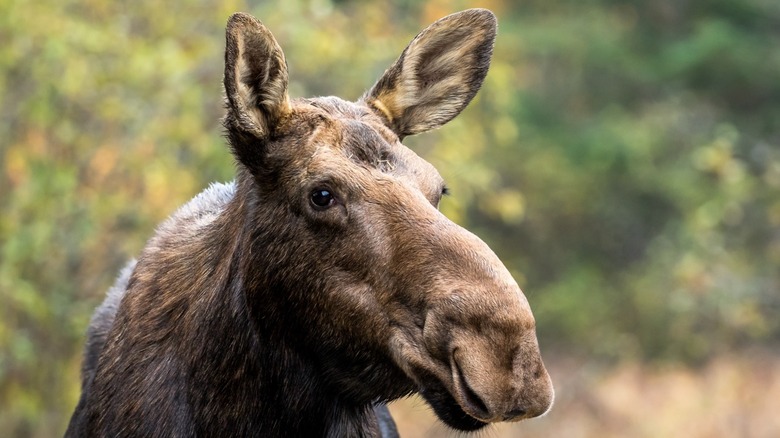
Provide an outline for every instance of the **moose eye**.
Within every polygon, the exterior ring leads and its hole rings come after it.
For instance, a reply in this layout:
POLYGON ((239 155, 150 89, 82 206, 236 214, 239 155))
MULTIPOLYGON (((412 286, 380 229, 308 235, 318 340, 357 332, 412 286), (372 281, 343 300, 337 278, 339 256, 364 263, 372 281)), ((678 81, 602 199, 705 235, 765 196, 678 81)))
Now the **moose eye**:
POLYGON ((313 208, 319 210, 323 210, 328 208, 334 205, 336 200, 333 194, 330 190, 324 189, 316 189, 311 192, 310 198, 310 202, 313 208))

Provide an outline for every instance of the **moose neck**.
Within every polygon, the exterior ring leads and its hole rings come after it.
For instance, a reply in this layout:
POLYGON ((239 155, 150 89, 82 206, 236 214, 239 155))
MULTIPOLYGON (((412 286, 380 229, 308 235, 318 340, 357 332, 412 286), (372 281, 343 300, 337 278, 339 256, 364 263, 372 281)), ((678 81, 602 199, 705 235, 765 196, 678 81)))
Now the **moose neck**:
MULTIPOLYGON (((275 207, 259 203, 249 175, 239 171, 233 198, 199 242, 222 259, 205 263, 219 263, 223 266, 216 269, 213 296, 199 302, 195 309, 201 322, 191 339, 197 350, 193 363, 195 381, 214 386, 206 392, 201 388, 190 396, 199 398, 200 412, 233 412, 237 423, 245 422, 247 435, 253 430, 262 430, 270 436, 280 435, 301 436, 362 436, 365 432, 379 430, 370 402, 347 400, 326 383, 325 368, 301 343, 306 334, 300 331, 306 321, 296 321, 290 299, 297 294, 275 281, 273 257, 287 243, 281 222, 261 219, 267 212, 257 211, 275 207)), ((219 430, 220 424, 203 425, 206 432, 219 430)))

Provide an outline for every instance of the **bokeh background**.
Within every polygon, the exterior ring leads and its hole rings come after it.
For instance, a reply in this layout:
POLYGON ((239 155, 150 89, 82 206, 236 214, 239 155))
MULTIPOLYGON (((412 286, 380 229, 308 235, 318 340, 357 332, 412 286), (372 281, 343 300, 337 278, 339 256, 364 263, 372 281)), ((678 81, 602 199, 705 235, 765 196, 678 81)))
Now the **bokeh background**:
MULTIPOLYGON (((536 314, 540 344, 557 389, 557 405, 542 419, 493 428, 481 436, 558 437, 780 437, 780 342, 780 3, 776 0, 582 0, 390 1, 326 0, 261 2, 221 1, 0 0, 0 435, 8 437, 60 437, 77 400, 82 343, 90 315, 124 262, 138 253, 159 222, 212 181, 230 181, 234 168, 221 132, 224 23, 234 10, 254 13, 271 28, 288 56, 292 96, 331 95, 356 100, 423 26, 454 11, 476 6, 492 8, 501 23, 493 64, 480 94, 460 117, 439 131, 408 139, 408 144, 439 168, 454 193, 440 207, 451 219, 476 232, 495 249, 523 288, 536 314)), ((391 406, 405 437, 456 436, 435 420, 422 401, 412 398, 391 406)))

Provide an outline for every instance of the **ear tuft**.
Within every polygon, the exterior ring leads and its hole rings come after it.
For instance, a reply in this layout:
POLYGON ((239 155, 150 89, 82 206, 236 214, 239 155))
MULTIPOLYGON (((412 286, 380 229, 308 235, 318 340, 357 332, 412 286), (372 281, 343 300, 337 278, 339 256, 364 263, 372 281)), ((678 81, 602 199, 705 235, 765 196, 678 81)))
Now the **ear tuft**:
POLYGON ((250 134, 260 139, 264 139, 271 135, 279 119, 290 110, 290 101, 287 93, 288 83, 287 65, 282 51, 272 34, 262 23, 253 16, 243 13, 235 13, 227 22, 226 37, 225 68, 224 83, 227 100, 228 114, 226 118, 226 127, 228 131, 239 130, 246 134, 250 134))
POLYGON ((444 17, 430 25, 415 37, 395 62, 363 97, 363 101, 384 117, 388 125, 401 137, 415 134, 439 127, 458 115, 472 99, 481 86, 489 68, 497 27, 496 19, 493 13, 484 9, 471 9, 444 17))

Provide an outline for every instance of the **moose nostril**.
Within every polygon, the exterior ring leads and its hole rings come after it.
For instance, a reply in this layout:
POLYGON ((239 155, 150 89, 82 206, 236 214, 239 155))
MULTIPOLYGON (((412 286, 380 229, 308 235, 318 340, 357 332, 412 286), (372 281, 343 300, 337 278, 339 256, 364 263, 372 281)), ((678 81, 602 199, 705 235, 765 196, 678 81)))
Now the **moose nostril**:
POLYGON ((465 379, 465 376, 456 360, 453 360, 460 386, 463 390, 463 394, 466 402, 475 410, 477 414, 485 418, 489 418, 489 410, 484 402, 469 385, 465 379))

